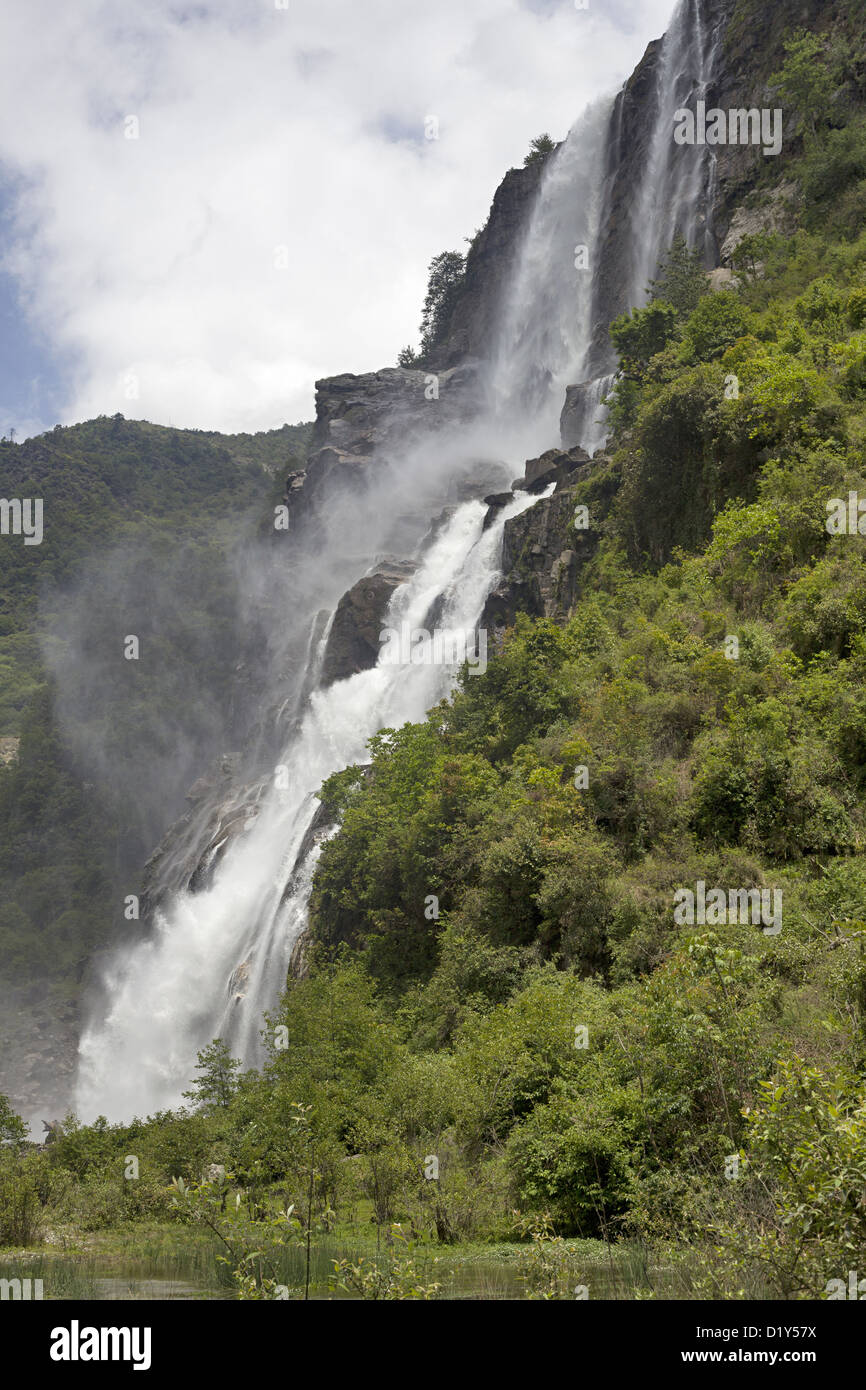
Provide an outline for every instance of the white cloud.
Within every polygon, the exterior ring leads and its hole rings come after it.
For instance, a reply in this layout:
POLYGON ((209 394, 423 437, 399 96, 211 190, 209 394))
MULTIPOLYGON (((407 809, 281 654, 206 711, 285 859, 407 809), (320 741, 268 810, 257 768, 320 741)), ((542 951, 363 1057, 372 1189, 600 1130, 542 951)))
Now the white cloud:
POLYGON ((429 259, 442 249, 459 247, 485 219, 496 184, 542 129, 561 139, 587 101, 618 86, 666 23, 674 0, 592 0, 586 12, 568 2, 501 0, 289 0, 285 11, 268 0, 185 6, 158 0, 136 6, 80 0, 73 6, 30 0, 0 10, 0 43, 6 58, 0 97, 0 159, 26 182, 17 200, 19 234, 4 260, 58 354, 77 363, 75 388, 63 421, 119 411, 165 423, 231 430, 265 428, 312 415, 315 377, 385 366, 407 340, 415 342, 429 259), (427 115, 439 117, 440 140, 422 138, 427 115), (138 140, 123 138, 128 115, 141 124, 138 140), (139 398, 128 396, 129 372, 138 380, 139 398))

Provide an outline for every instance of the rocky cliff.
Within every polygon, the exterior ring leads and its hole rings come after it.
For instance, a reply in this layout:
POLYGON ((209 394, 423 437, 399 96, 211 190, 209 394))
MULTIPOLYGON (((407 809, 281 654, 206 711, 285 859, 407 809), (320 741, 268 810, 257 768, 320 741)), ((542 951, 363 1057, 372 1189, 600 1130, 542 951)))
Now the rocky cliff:
POLYGON ((463 281, 442 335, 429 356, 434 370, 451 367, 467 360, 485 358, 489 355, 505 286, 513 270, 523 234, 526 230, 543 173, 546 160, 539 159, 522 168, 509 170, 496 191, 487 222, 473 240, 467 256, 463 281))

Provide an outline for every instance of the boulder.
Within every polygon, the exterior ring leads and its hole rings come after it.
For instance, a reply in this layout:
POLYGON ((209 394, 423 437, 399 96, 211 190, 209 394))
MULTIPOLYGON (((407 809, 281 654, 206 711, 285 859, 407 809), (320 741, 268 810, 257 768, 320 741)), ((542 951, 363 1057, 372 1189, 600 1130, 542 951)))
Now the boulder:
POLYGON ((358 581, 340 600, 335 613, 322 664, 321 683, 326 687, 337 681, 371 668, 377 664, 381 647, 379 636, 383 628, 389 601, 395 589, 409 578, 415 567, 412 562, 392 561, 378 567, 375 571, 358 581))
POLYGON ((579 446, 567 451, 553 448, 538 458, 526 461, 524 477, 513 484, 513 491, 543 492, 551 483, 566 483, 573 482, 575 472, 590 463, 590 455, 579 446))
POLYGON ((483 500, 488 508, 483 523, 483 531, 487 531, 500 511, 514 500, 513 492, 502 492, 487 495, 483 500))

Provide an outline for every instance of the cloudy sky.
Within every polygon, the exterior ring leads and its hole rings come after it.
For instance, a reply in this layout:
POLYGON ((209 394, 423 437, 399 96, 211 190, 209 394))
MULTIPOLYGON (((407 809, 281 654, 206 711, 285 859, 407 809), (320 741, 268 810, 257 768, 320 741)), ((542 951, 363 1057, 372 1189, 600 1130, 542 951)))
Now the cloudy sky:
POLYGON ((312 417, 316 377, 392 364, 401 346, 416 339, 428 263, 442 249, 457 249, 484 222, 496 184, 542 130, 562 139, 587 100, 618 87, 669 19, 675 0, 581 0, 220 0, 211 4, 113 0, 10 0, 0 8, 0 49, 5 54, 0 111, 0 433, 26 434, 106 413, 200 428, 252 431, 312 417))

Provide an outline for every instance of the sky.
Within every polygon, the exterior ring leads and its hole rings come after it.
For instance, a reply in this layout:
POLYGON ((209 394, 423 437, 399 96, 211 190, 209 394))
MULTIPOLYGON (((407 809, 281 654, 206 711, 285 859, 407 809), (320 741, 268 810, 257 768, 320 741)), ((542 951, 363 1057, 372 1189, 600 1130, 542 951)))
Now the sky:
POLYGON ((224 0, 211 4, 113 0, 13 0, 0 8, 0 50, 6 55, 0 94, 0 434, 28 435, 104 413, 227 432, 263 429, 313 418, 316 378, 394 365, 400 347, 416 343, 429 261, 442 250, 459 250, 485 221, 495 189, 508 167, 521 164, 533 137, 544 131, 561 140, 588 101, 618 88, 669 20, 675 0, 224 0))

